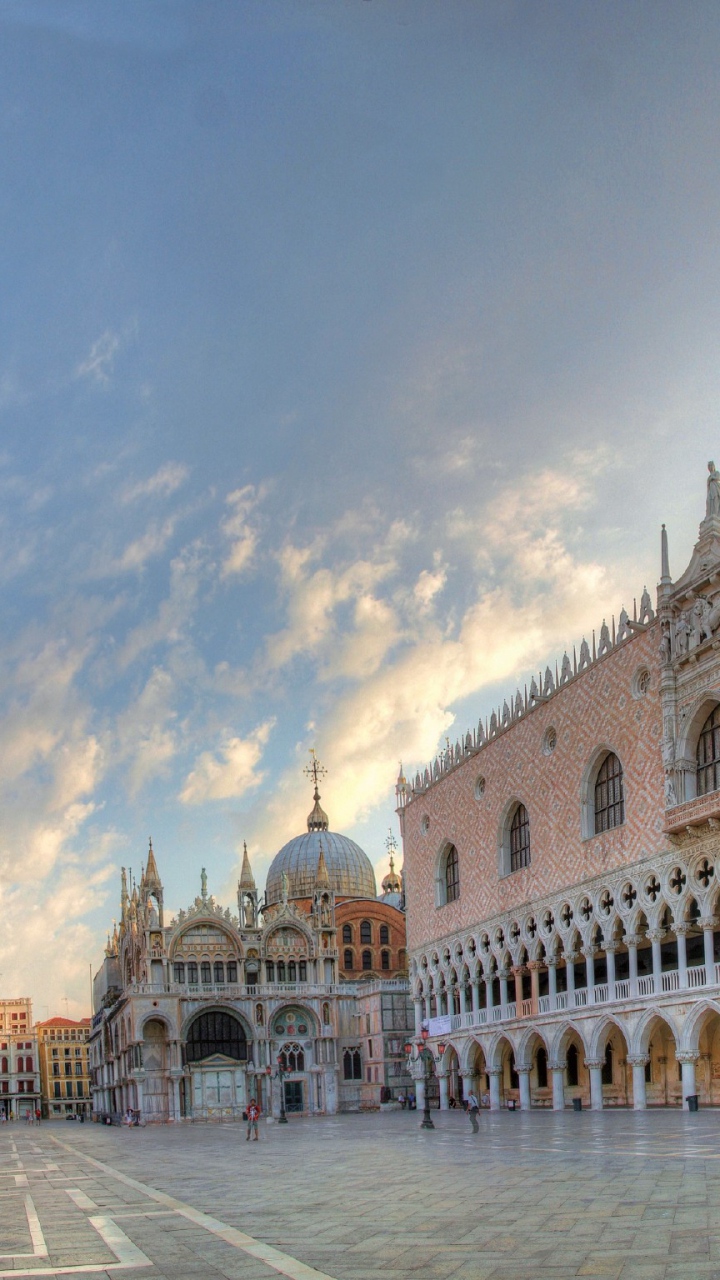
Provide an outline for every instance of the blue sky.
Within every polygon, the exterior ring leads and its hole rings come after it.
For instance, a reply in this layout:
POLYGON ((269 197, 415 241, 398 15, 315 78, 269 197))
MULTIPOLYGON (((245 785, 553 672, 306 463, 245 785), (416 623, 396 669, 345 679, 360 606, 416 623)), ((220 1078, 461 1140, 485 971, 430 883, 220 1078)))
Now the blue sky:
POLYGON ((97 963, 116 904, 119 865, 139 868, 151 833, 172 908, 188 904, 207 865, 211 889, 228 902, 245 838, 259 879, 282 842, 302 829, 312 796, 301 770, 313 745, 328 768, 322 796, 334 826, 359 840, 382 874, 398 759, 413 770, 510 690, 658 579, 659 523, 669 524, 672 571, 684 568, 703 509, 705 462, 720 453, 718 83, 720 12, 716 4, 361 0, 95 4, 6 0, 0 4, 0 588, 0 893, 3 911, 0 966, 5 994, 33 994, 37 1012, 86 1011, 88 963, 97 963))

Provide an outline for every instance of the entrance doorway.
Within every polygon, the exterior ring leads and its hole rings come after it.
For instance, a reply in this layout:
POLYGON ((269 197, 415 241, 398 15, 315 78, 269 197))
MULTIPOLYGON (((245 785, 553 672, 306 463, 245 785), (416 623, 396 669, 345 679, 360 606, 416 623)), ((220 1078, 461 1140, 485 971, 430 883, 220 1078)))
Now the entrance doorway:
POLYGON ((304 1111, 303 1081, 284 1081, 285 1101, 285 1110, 289 1113, 300 1113, 304 1111))

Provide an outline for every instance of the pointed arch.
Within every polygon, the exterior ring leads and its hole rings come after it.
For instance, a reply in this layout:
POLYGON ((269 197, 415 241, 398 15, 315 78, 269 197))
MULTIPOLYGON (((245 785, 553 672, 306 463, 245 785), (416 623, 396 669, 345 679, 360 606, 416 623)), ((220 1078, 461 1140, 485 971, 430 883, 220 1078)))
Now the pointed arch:
POLYGON ((637 1025, 629 1042, 631 1054, 648 1054, 650 1040, 655 1031, 663 1027, 671 1036, 677 1045, 679 1041, 679 1032, 668 1011, 664 1008, 662 1012, 650 1009, 644 1014, 637 1025))
POLYGON ((706 1025, 710 1020, 711 1015, 720 1016, 720 1002, 705 999, 697 1004, 687 1018, 683 1031, 679 1048, 684 1051, 694 1052, 699 1050, 700 1037, 706 1025))

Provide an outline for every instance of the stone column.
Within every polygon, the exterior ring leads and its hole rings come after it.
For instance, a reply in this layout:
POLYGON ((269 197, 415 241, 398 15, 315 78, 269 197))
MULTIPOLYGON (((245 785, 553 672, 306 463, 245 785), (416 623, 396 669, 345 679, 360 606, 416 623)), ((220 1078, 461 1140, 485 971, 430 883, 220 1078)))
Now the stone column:
POLYGON ((531 997, 532 1007, 531 1011, 533 1016, 537 1016, 538 1012, 539 990, 539 974, 542 964, 540 961, 530 961, 527 967, 530 973, 531 979, 531 997))
POLYGON ((566 1067, 566 1061, 554 1061, 549 1063, 552 1079, 553 1110, 564 1110, 565 1105, 564 1096, 564 1074, 566 1067))
POLYGON ((463 1083, 462 1092, 463 1099, 467 1099, 469 1092, 473 1091, 475 1087, 475 1072, 466 1070, 459 1073, 463 1083))
POLYGON ((440 1110, 449 1110, 448 1080, 448 1073, 438 1071, 436 1072, 439 1083, 440 1105, 440 1110))
POLYGON ((504 969, 499 972, 500 988, 500 1003, 504 1014, 508 1004, 508 983, 509 971, 504 969))
POLYGON ((637 949, 639 940, 639 936, 634 934, 626 935, 626 944, 628 949, 629 967, 629 993, 631 998, 636 998, 638 994, 638 970, 637 949))
POLYGON ((423 1111, 425 1104, 425 1082, 424 1077, 421 1076, 414 1081, 415 1089, 417 1111, 423 1111))
POLYGON ((695 1069, 695 1065, 701 1055, 696 1051, 677 1052, 676 1059, 681 1063, 682 1077, 682 1108, 687 1111, 689 1107, 686 1097, 697 1094, 695 1069))
POLYGON ((424 1020, 429 1020, 431 1016, 431 1002, 430 995, 426 994, 423 999, 424 1007, 424 1020))
POLYGON ((181 1118, 180 1095, 180 1082, 179 1078, 175 1077, 171 1079, 172 1097, 172 1103, 175 1121, 179 1121, 181 1118))
POLYGON ((459 987, 460 1014, 463 1019, 467 1011, 467 994, 464 980, 459 987))
POLYGON ((567 1002, 569 1010, 574 1007, 575 979, 574 964, 575 966, 576 952, 565 952, 566 968, 567 1002))
POLYGON ((662 994, 662 974, 661 951, 660 947, 662 938, 664 937, 664 930, 657 929, 650 932, 652 947, 653 983, 653 989, 655 994, 662 994))
POLYGON ((642 1110, 647 1107, 645 1069, 650 1060, 649 1055, 628 1055, 627 1062, 632 1066, 633 1080, 633 1109, 642 1110))
POLYGON ((606 953, 607 971, 608 999, 612 1003, 616 998, 616 986, 615 959, 616 945, 612 943, 608 943, 605 948, 606 953))
POLYGON ((490 1111, 499 1111, 501 1106, 500 1099, 500 1084, 501 1068, 488 1069, 488 1073, 490 1084, 490 1111))
POLYGON ((414 998, 415 1037, 419 1037, 421 1033, 423 1016, 422 1000, 419 998, 414 998))
POLYGON ((516 1069, 519 1079, 519 1085, 520 1107, 521 1111, 529 1111, 531 1108, 531 1100, 529 1074, 531 1069, 529 1064, 516 1064, 516 1069))
POLYGON ((586 1059, 585 1065, 589 1072, 590 1077, 591 1105, 591 1110, 601 1111, 603 1107, 602 1084, 602 1069, 604 1065, 604 1060, 600 1059, 594 1060, 586 1059))
POLYGON ((486 988, 486 1008, 490 1011, 493 1007, 493 977, 492 974, 484 976, 484 980, 486 988))
POLYGON ((700 922, 703 928, 704 950, 704 959, 706 970, 706 984, 715 986, 714 936, 714 919, 702 918, 700 922))
POLYGON ((598 948, 593 946, 589 946, 582 949, 582 953, 586 961, 587 1005, 594 1004, 595 1000, 594 995, 595 978, 594 961, 594 957, 598 948))
POLYGON ((473 1021, 477 1023, 480 1008, 479 995, 479 979, 475 979, 472 983, 471 989, 472 1001, 472 1007, 473 1021))
POLYGON ((675 926, 675 931, 677 940, 678 960, 679 984, 679 989, 687 989, 688 985, 687 962, 686 937, 688 930, 688 926, 683 922, 678 922, 675 926))
POLYGON ((547 959, 548 969, 549 999, 550 1008, 552 1011, 556 1010, 557 1004, 557 976, 556 972, 557 960, 554 956, 547 959))

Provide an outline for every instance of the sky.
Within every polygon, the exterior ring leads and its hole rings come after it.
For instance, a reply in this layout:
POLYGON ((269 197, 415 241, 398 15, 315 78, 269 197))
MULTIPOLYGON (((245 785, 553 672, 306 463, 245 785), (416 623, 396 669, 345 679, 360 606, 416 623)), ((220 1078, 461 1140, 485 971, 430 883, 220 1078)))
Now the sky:
POLYGON ((36 1016, 89 1013, 89 981, 117 913, 121 865, 139 875, 151 835, 171 912, 193 901, 205 865, 212 894, 231 906, 245 840, 259 885, 275 852, 304 826, 313 795, 303 771, 313 747, 328 770, 320 791, 333 828, 354 837, 384 874, 399 760, 412 773, 514 689, 659 580, 659 525, 667 522, 673 575, 686 566, 704 509, 706 461, 720 455, 720 167, 720 7, 639 0, 174 0, 0 0, 0 995, 32 995, 36 1016))

